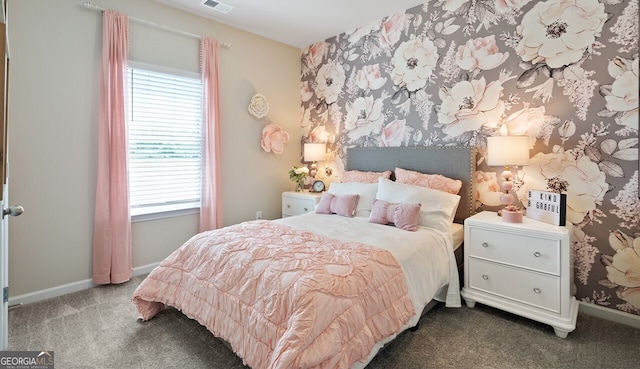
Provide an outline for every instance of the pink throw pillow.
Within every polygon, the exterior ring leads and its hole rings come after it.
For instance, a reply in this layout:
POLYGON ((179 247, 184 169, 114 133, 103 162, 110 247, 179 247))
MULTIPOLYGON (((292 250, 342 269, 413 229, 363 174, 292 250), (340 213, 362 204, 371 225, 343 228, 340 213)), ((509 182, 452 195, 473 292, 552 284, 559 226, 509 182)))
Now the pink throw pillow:
POLYGON ((342 178, 341 182, 345 183, 348 182, 374 183, 378 183, 378 178, 382 177, 390 180, 391 171, 377 172, 369 172, 353 170, 351 171, 345 171, 342 178))
POLYGON ((396 182, 405 184, 418 186, 438 190, 457 195, 461 189, 462 185, 462 181, 453 179, 437 174, 427 174, 395 167, 395 172, 396 182))
POLYGON ((416 231, 420 215, 421 204, 417 203, 408 203, 392 204, 383 200, 376 199, 373 203, 370 218, 370 223, 387 224, 392 224, 401 229, 409 231, 416 231))
POLYGON ((324 192, 316 208, 316 213, 321 214, 336 214, 347 217, 353 217, 355 213, 356 208, 359 198, 359 194, 350 194, 337 196, 328 192, 324 192))

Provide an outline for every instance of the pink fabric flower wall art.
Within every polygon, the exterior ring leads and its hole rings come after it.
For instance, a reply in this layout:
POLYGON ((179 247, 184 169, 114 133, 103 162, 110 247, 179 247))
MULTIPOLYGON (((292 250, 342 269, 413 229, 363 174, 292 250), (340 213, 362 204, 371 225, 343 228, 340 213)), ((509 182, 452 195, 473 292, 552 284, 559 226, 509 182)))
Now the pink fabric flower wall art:
POLYGON ((289 134, 285 131, 279 126, 275 124, 267 124, 263 130, 262 135, 261 142, 261 146, 265 152, 272 152, 276 154, 282 154, 284 150, 284 145, 290 138, 289 134))

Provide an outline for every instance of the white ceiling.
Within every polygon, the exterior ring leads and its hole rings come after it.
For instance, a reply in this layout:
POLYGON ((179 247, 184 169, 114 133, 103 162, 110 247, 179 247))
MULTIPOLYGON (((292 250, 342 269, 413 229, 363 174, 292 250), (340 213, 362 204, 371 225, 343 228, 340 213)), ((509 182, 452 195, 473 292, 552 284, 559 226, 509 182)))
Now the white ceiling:
POLYGON ((326 39, 400 11, 425 3, 428 0, 220 0, 219 2, 235 7, 229 13, 224 14, 202 5, 205 0, 153 0, 160 3, 215 20, 215 21, 299 48, 304 48, 315 42, 326 39))

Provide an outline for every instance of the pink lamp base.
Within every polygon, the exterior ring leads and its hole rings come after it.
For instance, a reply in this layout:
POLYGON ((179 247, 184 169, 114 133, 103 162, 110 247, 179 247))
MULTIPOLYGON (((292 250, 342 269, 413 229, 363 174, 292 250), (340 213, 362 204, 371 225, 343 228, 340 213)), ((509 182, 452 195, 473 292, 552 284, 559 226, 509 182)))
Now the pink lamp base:
POLYGON ((508 211, 503 209, 501 212, 502 220, 506 222, 513 223, 521 223, 523 219, 523 213, 519 211, 508 211))

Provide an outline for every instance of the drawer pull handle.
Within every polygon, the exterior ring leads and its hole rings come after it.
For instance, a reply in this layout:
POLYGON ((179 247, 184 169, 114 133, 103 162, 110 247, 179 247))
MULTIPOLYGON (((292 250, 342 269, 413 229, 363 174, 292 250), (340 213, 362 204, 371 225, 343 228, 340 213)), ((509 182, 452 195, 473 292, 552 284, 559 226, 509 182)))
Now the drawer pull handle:
POLYGON ((304 211, 308 211, 308 207, 307 209, 305 206, 304 211))
POLYGON ((542 291, 538 288, 534 288, 533 290, 536 294, 540 294, 541 292, 542 291))
POLYGON ((488 280, 489 279, 488 275, 484 274, 483 273, 482 277, 484 280, 488 280))
POLYGON ((287 208, 291 208, 291 206, 289 205, 287 205, 287 208))
POLYGON ((483 247, 487 248, 489 246, 488 243, 484 242, 482 244, 483 247))
POLYGON ((534 252, 533 256, 534 255, 536 257, 540 257, 541 255, 541 253, 539 252, 534 252))

